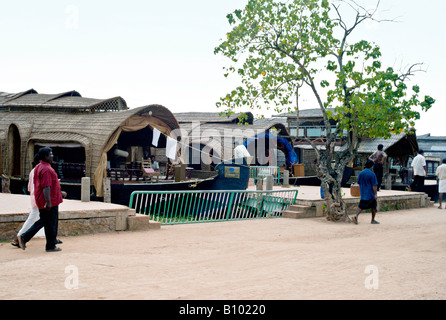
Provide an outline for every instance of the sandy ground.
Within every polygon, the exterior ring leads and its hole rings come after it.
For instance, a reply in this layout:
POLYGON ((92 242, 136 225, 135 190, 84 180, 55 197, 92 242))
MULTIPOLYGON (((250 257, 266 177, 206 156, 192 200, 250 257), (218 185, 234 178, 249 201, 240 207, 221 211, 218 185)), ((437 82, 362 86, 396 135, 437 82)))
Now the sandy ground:
POLYGON ((379 213, 377 218, 382 224, 370 225, 370 214, 360 215, 360 225, 331 223, 322 218, 298 220, 279 219, 164 226, 160 229, 143 232, 121 232, 62 238, 62 253, 48 253, 44 252, 44 239, 32 239, 25 251, 14 248, 8 243, 0 243, 0 299, 150 299, 159 300, 187 299, 196 300, 235 299, 276 300, 309 299, 446 299, 446 210, 431 208, 379 213))

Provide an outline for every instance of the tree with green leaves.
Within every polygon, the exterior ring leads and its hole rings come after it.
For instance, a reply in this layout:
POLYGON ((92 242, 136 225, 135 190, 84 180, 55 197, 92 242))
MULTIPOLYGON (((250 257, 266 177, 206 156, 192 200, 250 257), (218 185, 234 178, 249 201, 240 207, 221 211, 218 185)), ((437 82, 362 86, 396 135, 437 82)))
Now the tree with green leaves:
POLYGON ((319 150, 308 138, 318 157, 317 174, 321 181, 328 209, 328 219, 335 221, 350 221, 346 212, 341 190, 341 182, 345 166, 355 158, 361 139, 379 137, 389 138, 393 132, 408 132, 420 115, 416 108, 427 111, 436 101, 427 95, 422 101, 419 97, 420 89, 416 84, 409 89, 407 82, 420 64, 414 65, 400 74, 391 68, 384 68, 380 60, 381 52, 377 45, 366 40, 352 41, 352 35, 366 20, 375 20, 376 10, 367 10, 353 1, 303 0, 278 1, 274 0, 249 0, 244 9, 236 10, 226 16, 232 29, 216 49, 214 54, 220 54, 230 59, 230 65, 224 68, 226 77, 236 73, 241 79, 241 84, 217 102, 217 107, 224 108, 226 113, 232 113, 238 108, 248 107, 252 109, 273 108, 278 113, 298 111, 299 88, 309 88, 322 113, 326 132, 325 149, 319 150), (335 152, 335 142, 341 138, 346 140, 346 147, 341 152, 335 152), (353 9, 355 13, 353 21, 349 23, 343 15, 343 9, 353 9), (330 118, 337 121, 336 131, 331 129, 330 118))

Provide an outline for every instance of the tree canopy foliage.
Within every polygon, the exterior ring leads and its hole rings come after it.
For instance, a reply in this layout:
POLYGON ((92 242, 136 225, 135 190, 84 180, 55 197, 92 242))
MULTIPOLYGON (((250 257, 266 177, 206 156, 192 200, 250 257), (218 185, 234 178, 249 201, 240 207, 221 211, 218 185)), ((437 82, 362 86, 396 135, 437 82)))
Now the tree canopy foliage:
POLYGON ((420 117, 419 112, 413 108, 419 105, 424 112, 435 102, 431 97, 425 97, 421 102, 419 96, 420 88, 415 85, 408 88, 405 82, 408 76, 399 75, 391 68, 382 67, 380 47, 366 40, 349 43, 349 36, 362 21, 373 18, 371 13, 357 11, 356 19, 352 26, 348 26, 341 16, 339 8, 327 0, 302 0, 286 1, 264 0, 250 0, 244 9, 235 11, 227 15, 228 22, 232 27, 225 40, 215 49, 215 53, 224 55, 231 60, 232 64, 225 68, 225 77, 234 73, 241 77, 241 85, 220 99, 217 106, 232 110, 241 107, 260 108, 273 108, 277 112, 294 111, 300 86, 309 85, 320 107, 326 110, 334 107, 335 113, 327 112, 327 116, 338 121, 340 135, 344 130, 360 132, 371 137, 390 137, 391 133, 406 130, 420 117))
POLYGON ((376 10, 367 10, 351 0, 330 1, 326 0, 249 0, 244 8, 227 15, 231 29, 214 52, 229 58, 230 62, 223 72, 226 77, 236 75, 240 77, 240 85, 219 99, 217 106, 229 113, 240 107, 255 109, 272 108, 278 113, 297 111, 301 87, 309 88, 323 115, 325 126, 325 150, 321 151, 313 146, 319 158, 318 176, 321 180, 329 207, 339 207, 341 212, 333 215, 346 217, 340 187, 343 169, 355 157, 362 137, 372 137, 390 138, 392 133, 409 132, 420 115, 420 111, 427 111, 435 101, 431 96, 420 97, 420 88, 416 85, 409 86, 408 81, 414 74, 417 63, 401 73, 383 65, 381 51, 377 44, 366 40, 352 40, 352 34, 359 31, 359 26, 365 21, 375 19, 376 10), (334 152, 334 143, 347 131, 345 151, 334 152), (353 9, 353 21, 349 23, 343 9, 353 9), (330 118, 336 120, 337 126, 335 131, 331 130, 330 118))

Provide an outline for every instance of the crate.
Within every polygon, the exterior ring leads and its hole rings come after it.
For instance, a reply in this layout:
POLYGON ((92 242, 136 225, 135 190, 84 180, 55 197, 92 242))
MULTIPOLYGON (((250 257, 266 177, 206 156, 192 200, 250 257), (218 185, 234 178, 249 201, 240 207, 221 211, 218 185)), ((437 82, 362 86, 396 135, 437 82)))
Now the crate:
POLYGON ((293 167, 293 171, 294 177, 304 177, 305 175, 305 171, 304 164, 294 164, 293 167))
POLYGON ((360 188, 358 184, 352 184, 350 188, 350 192, 351 196, 355 197, 359 197, 360 195, 360 188))

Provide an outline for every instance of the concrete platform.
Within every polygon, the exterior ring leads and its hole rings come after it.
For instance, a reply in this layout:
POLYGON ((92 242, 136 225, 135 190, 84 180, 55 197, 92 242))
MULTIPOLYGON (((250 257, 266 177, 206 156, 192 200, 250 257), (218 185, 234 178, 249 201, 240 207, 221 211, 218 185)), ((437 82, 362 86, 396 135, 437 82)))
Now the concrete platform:
MULTIPOLYGON (((150 220, 147 216, 136 215, 134 210, 122 205, 92 201, 88 202, 84 202, 77 200, 65 200, 59 207, 59 235, 64 236, 105 232, 130 230, 134 231, 139 230, 146 230, 159 228, 159 224, 150 220)), ((13 238, 21 228, 29 213, 30 207, 30 199, 28 195, 8 194, 0 193, 0 240, 9 240, 13 238)))
MULTIPOLYGON (((150 220, 148 216, 136 214, 134 210, 125 206, 100 202, 82 202, 78 200, 64 200, 59 209, 59 235, 65 236, 127 230, 134 231, 141 230, 160 229, 160 223, 150 220)), ((28 195, 6 194, 0 193, 0 240, 10 240, 15 236, 22 226, 28 215, 30 206, 30 200, 28 195)), ((321 217, 325 215, 325 200, 321 199, 320 187, 304 186, 285 188, 281 186, 274 186, 272 190, 281 190, 298 189, 298 196, 296 202, 289 211, 283 213, 283 217, 294 218, 302 218, 321 217)), ((380 190, 378 194, 378 212, 389 211, 404 209, 431 207, 433 203, 425 193, 390 190, 380 190)), ((343 192, 348 214, 356 213, 359 197, 350 196, 350 188, 344 188, 343 192)), ((256 190, 256 186, 250 185, 247 190, 256 190)))
MULTIPOLYGON (((320 187, 308 186, 292 186, 289 188, 284 188, 281 186, 274 186, 272 190, 286 190, 291 188, 298 190, 298 196, 295 205, 290 207, 290 212, 284 214, 284 217, 295 218, 323 217, 325 213, 325 200, 321 198, 320 187)), ((380 190, 378 193, 378 211, 382 212, 387 211, 391 211, 404 209, 421 208, 432 206, 433 204, 427 194, 420 192, 413 192, 393 190, 380 190)), ((343 188, 342 191, 344 200, 346 204, 348 214, 355 214, 357 210, 359 201, 359 197, 351 196, 349 188, 343 188)), ((256 186, 250 185, 247 190, 256 190, 256 186)))

